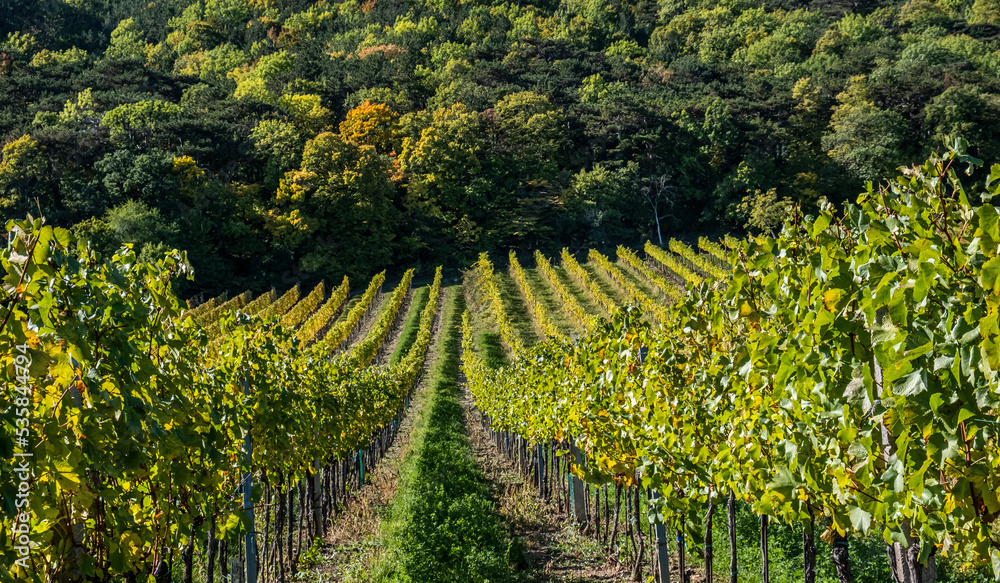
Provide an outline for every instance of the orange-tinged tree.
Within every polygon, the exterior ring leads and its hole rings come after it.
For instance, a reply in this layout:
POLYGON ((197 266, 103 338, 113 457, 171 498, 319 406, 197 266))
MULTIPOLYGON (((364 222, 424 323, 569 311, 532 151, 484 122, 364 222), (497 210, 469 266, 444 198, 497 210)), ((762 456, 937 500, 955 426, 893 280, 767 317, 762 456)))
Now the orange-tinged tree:
POLYGON ((375 103, 368 100, 347 113, 345 121, 340 123, 339 128, 341 136, 344 141, 360 146, 373 146, 378 153, 387 154, 396 150, 398 119, 399 115, 383 103, 375 103))

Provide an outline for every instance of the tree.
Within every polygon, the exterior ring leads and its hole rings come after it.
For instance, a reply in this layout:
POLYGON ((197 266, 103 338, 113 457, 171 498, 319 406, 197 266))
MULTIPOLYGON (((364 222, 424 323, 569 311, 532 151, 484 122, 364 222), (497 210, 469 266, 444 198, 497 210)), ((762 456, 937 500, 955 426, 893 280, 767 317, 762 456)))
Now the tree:
POLYGON ((345 121, 340 123, 339 130, 342 138, 346 141, 360 146, 365 145, 371 146, 379 153, 388 154, 396 149, 399 116, 386 105, 381 103, 374 103, 367 100, 359 106, 348 111, 345 121))
POLYGON ((637 213, 643 204, 637 181, 639 166, 633 161, 619 168, 611 168, 603 164, 595 164, 591 170, 582 170, 572 177, 567 210, 579 221, 586 231, 584 244, 604 246, 619 241, 633 239, 641 235, 648 225, 644 213, 637 213))
POLYGON ((651 178, 640 190, 645 200, 650 207, 652 211, 656 227, 660 247, 663 247, 663 239, 661 225, 661 220, 667 216, 668 209, 672 208, 675 202, 674 195, 676 188, 670 181, 670 177, 666 174, 660 174, 651 178))
POLYGON ((929 149, 939 146, 947 137, 962 137, 974 145, 979 157, 992 160, 1000 157, 1000 139, 994 129, 1000 124, 1000 99, 995 95, 981 93, 977 86, 957 86, 949 88, 929 102, 924 109, 924 130, 929 137, 926 142, 929 149))
MULTIPOLYGON (((427 126, 419 130, 419 137, 404 137, 400 158, 401 168, 407 181, 406 205, 429 243, 442 245, 442 250, 455 244, 456 227, 465 216, 475 225, 488 218, 492 208, 489 194, 481 189, 470 190, 482 173, 482 160, 487 152, 482 136, 482 121, 480 115, 461 104, 435 110, 427 126), (474 196, 477 192, 484 196, 474 196)), ((467 251, 473 250, 467 246, 462 246, 467 251)))
POLYGON ((179 105, 165 101, 155 100, 146 100, 133 103, 123 104, 107 112, 101 120, 100 125, 108 129, 112 139, 127 141, 137 145, 141 142, 145 146, 152 133, 167 123, 179 117, 182 110, 179 105))
POLYGON ((494 146, 504 151, 510 152, 519 174, 526 180, 554 180, 558 168, 564 143, 564 116, 551 103, 547 97, 531 91, 512 93, 500 100, 495 107, 501 131, 501 143, 494 146))
POLYGON ((145 60, 145 51, 146 47, 145 36, 132 17, 121 21, 111 34, 110 44, 105 52, 105 56, 112 59, 140 59, 145 60))
POLYGON ((329 278, 345 274, 353 275, 368 274, 387 265, 392 257, 392 241, 397 218, 392 202, 394 191, 387 158, 379 155, 372 146, 351 144, 333 132, 324 132, 307 142, 303 151, 301 168, 287 173, 279 186, 268 215, 268 228, 277 242, 293 251, 302 270, 313 272, 329 278))
POLYGON ((278 120, 262 120, 255 126, 250 135, 259 156, 267 161, 264 169, 265 183, 270 190, 277 188, 281 177, 300 163, 304 142, 303 138, 295 126, 289 122, 278 120))
POLYGON ((27 134, 3 146, 0 164, 0 209, 8 212, 13 211, 20 213, 29 210, 32 188, 44 175, 47 166, 44 155, 44 151, 40 144, 27 134))
POLYGON ((904 162, 906 158, 902 151, 906 124, 899 112, 879 109, 868 95, 865 76, 853 77, 847 90, 837 96, 838 104, 835 108, 830 124, 831 132, 823 136, 822 143, 829 157, 845 168, 849 174, 860 180, 876 180, 888 174, 890 169, 904 162))

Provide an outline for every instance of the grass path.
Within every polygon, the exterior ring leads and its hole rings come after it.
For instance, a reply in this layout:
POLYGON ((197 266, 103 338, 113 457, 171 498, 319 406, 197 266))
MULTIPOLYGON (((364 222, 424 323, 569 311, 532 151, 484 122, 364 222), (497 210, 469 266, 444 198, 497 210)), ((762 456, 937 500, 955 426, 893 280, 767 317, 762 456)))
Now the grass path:
MULTIPOLYGON (((435 331, 424 368, 425 373, 415 389, 409 412, 403 418, 397 438, 383 459, 370 474, 369 481, 356 495, 344 514, 338 517, 328 538, 322 547, 320 557, 316 564, 305 573, 305 580, 322 581, 343 581, 357 579, 352 573, 363 570, 379 556, 383 547, 381 533, 383 523, 398 489, 402 463, 412 452, 417 427, 426 414, 432 380, 428 372, 440 355, 443 337, 440 332, 448 289, 452 295, 460 292, 456 286, 442 290, 435 319, 435 331)), ((425 294, 423 305, 428 301, 425 294)))
POLYGON ((568 315, 555 292, 542 276, 537 267, 532 269, 525 268, 526 279, 537 300, 542 303, 551 320, 563 334, 570 336, 581 332, 572 317, 568 315))
POLYGON ((603 549, 591 539, 581 535, 564 513, 559 513, 554 506, 539 499, 533 485, 525 480, 497 449, 477 421, 478 416, 469 393, 465 391, 463 398, 471 441, 477 462, 487 477, 493 497, 498 501, 499 511, 511 534, 522 541, 524 556, 524 571, 518 574, 518 580, 527 583, 605 583, 625 581, 629 573, 609 562, 603 549))
POLYGON ((498 269, 494 273, 501 296, 513 326, 520 336, 525 346, 531 346, 539 340, 534 323, 518 289, 512 277, 506 272, 498 269))
POLYGON ((396 322, 401 322, 401 326, 386 341, 385 356, 378 364, 397 364, 409 350, 416 339, 419 329, 421 315, 429 299, 431 285, 427 285, 410 291, 406 300, 405 313, 402 306, 396 322))
MULTIPOLYGON (((475 461, 467 434, 459 384, 460 316, 466 305, 459 285, 444 289, 441 325, 431 348, 431 364, 418 392, 420 403, 403 450, 392 464, 393 488, 383 488, 380 497, 383 504, 350 555, 340 554, 341 567, 326 567, 327 581, 391 581, 427 583, 461 581, 509 581, 514 574, 512 549, 516 549, 496 511, 486 480, 475 461), (384 503, 391 491, 391 503, 384 503)), ((336 552, 329 554, 327 565, 332 565, 338 558, 336 552)))

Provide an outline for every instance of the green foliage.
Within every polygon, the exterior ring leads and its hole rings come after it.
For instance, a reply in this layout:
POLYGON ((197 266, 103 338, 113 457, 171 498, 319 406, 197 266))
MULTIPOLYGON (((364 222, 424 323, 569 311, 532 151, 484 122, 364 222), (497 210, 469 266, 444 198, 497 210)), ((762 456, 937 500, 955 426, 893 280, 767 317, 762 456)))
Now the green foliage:
MULTIPOLYGON (((727 261, 735 267, 727 281, 693 285, 651 325, 632 307, 573 343, 551 339, 523 351, 506 367, 491 370, 477 353, 466 317, 463 367, 478 405, 497 429, 510 430, 532 442, 569 435, 586 451, 587 461, 573 472, 597 484, 608 479, 660 489, 662 506, 650 509, 650 521, 673 515, 695 533, 705 498, 730 488, 759 515, 768 515, 788 524, 817 525, 828 544, 837 535, 857 533, 868 580, 883 580, 887 571, 872 562, 885 554, 883 544, 915 545, 923 565, 933 553, 985 566, 995 563, 999 452, 996 439, 1000 350, 998 318, 1000 216, 990 202, 997 193, 1000 166, 993 166, 989 182, 969 190, 960 173, 972 173, 982 162, 967 153, 968 144, 959 139, 881 189, 871 186, 840 213, 826 203, 815 216, 793 208, 780 234, 727 242, 727 261)), ((591 250, 591 258, 613 275, 607 260, 591 250)), ((648 311, 638 293, 629 294, 648 311)))
POLYGON ((121 21, 111 34, 109 45, 105 52, 105 56, 112 59, 140 59, 145 60, 145 49, 146 45, 144 32, 139 28, 134 19, 130 18, 121 21))
POLYGON ((511 579, 508 551, 512 544, 497 513, 485 480, 473 457, 464 426, 465 416, 459 400, 460 392, 457 382, 459 341, 458 310, 453 305, 444 322, 444 354, 435 376, 426 431, 416 455, 415 473, 404 494, 408 500, 400 533, 401 566, 399 576, 403 581, 436 582, 467 581, 506 581, 511 579))
POLYGON ((107 128, 112 139, 125 140, 134 144, 146 143, 151 133, 178 117, 183 109, 179 105, 165 101, 153 100, 146 100, 133 103, 123 104, 105 113, 100 122, 101 126, 107 128))
POLYGON ((91 224, 130 199, 144 202, 185 233, 185 242, 155 241, 186 248, 199 276, 181 285, 186 292, 287 287, 287 278, 339 280, 346 273, 366 278, 388 267, 474 262, 479 253, 538 248, 550 254, 563 247, 635 245, 661 230, 662 239, 771 227, 785 199, 815 209, 822 198, 839 205, 867 180, 877 181, 901 165, 923 159, 946 135, 964 135, 983 159, 1000 154, 996 120, 1000 80, 996 7, 992 0, 933 0, 813 7, 794 2, 568 1, 530 4, 438 1, 406 4, 194 0, 44 3, 10 0, 12 16, 0 22, 0 125, 3 147, 38 151, 43 171, 19 153, 9 165, 25 164, 0 180, 0 202, 10 217, 34 210, 65 226, 91 224), (183 188, 165 160, 190 159, 204 174, 194 189, 183 188), (670 188, 668 209, 647 209, 641 189, 664 177, 670 188), (303 156, 309 141, 331 161, 318 170, 303 156))

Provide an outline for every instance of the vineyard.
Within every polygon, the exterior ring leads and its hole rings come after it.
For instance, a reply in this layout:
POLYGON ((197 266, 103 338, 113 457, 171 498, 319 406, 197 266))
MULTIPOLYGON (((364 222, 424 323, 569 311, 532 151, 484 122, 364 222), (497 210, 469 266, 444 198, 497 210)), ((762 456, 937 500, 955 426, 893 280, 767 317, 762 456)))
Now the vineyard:
POLYGON ((467 425, 475 425, 544 505, 600 549, 620 580, 786 581, 791 560, 771 556, 770 533, 796 533, 795 581, 874 581, 856 550, 876 547, 886 578, 909 583, 950 580, 983 567, 1000 579, 1000 414, 1000 215, 989 199, 1000 189, 1000 165, 989 184, 965 188, 959 173, 977 163, 957 145, 883 189, 870 189, 841 212, 824 203, 814 217, 794 209, 779 235, 679 242, 560 254, 510 252, 503 263, 485 253, 450 287, 440 267, 432 273, 377 274, 373 279, 216 297, 192 306, 181 303, 171 290, 178 279, 192 276, 183 254, 172 251, 153 263, 140 262, 131 247, 104 258, 67 231, 35 219, 7 224, 1 330, 4 389, 0 401, 3 500, 0 581, 291 581, 303 578, 315 548, 358 503, 358 497, 411 422, 416 428, 412 467, 403 462, 397 540, 384 553, 401 556, 395 567, 375 562, 361 580, 436 581, 524 581, 510 556, 513 546, 468 451, 467 425), (748 567, 746 540, 738 541, 737 514, 753 517, 759 536, 748 567), (460 401, 467 390, 474 408, 464 413, 460 401))

